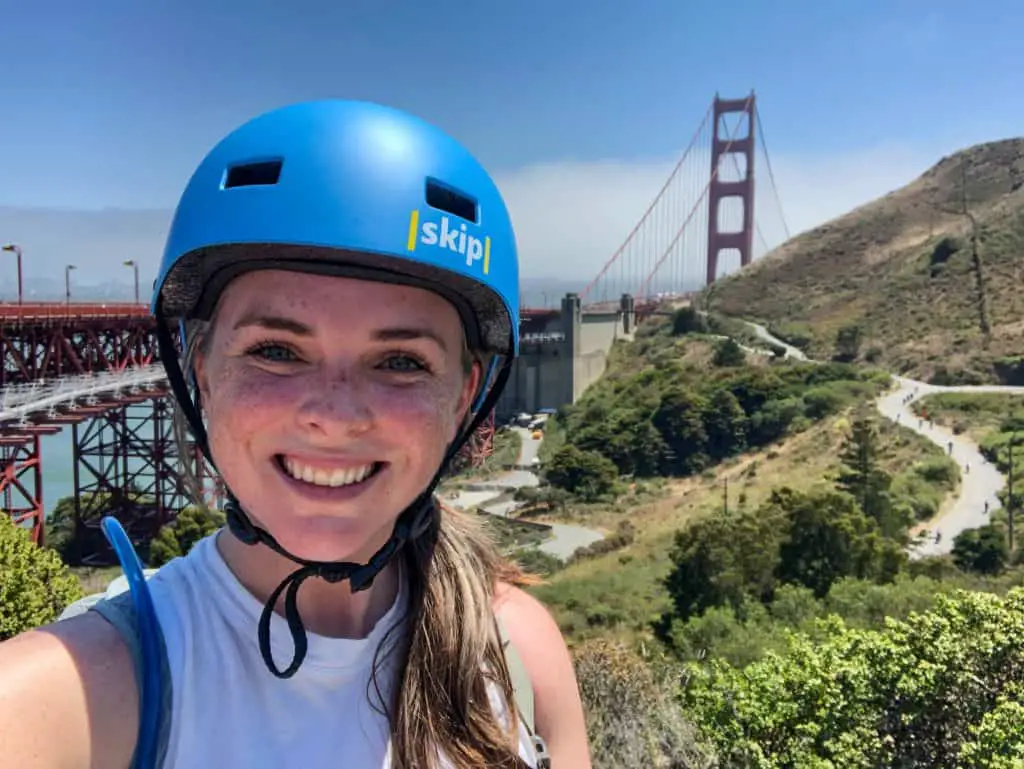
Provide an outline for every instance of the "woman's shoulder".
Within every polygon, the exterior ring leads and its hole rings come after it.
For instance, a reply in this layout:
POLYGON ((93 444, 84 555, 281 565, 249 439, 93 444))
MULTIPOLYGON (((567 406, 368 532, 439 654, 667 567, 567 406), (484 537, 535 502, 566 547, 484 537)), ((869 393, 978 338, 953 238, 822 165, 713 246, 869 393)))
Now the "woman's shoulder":
POLYGON ((521 588, 499 581, 495 588, 494 609, 528 674, 534 695, 534 717, 536 730, 545 740, 553 765, 564 765, 590 769, 590 761, 585 724, 573 660, 557 622, 544 604, 521 588))
POLYGON ((128 767, 132 758, 138 721, 138 695, 132 659, 118 631, 94 611, 22 634, 0 644, 0 723, 19 723, 18 729, 4 729, 4 762, 28 769, 57 766, 86 768, 91 766, 128 767))
POLYGON ((556 659, 564 659, 568 653, 561 631, 552 615, 545 605, 520 587, 500 581, 495 584, 494 599, 494 611, 523 661, 536 687, 536 679, 544 670, 546 664, 556 659))
POLYGON ((495 612, 504 622, 511 624, 518 624, 535 620, 554 628, 555 632, 561 637, 560 633, 549 610, 537 599, 521 587, 505 581, 499 581, 495 583, 493 604, 495 612))

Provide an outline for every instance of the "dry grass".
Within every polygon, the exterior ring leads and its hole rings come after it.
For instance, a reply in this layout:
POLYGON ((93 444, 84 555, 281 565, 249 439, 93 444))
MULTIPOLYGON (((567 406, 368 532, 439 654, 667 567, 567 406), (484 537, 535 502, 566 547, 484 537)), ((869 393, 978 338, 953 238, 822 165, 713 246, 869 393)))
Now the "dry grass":
POLYGON ((838 328, 857 322, 867 335, 861 353, 876 347, 879 362, 893 370, 927 379, 939 370, 962 371, 975 379, 994 381, 993 362, 1001 357, 1019 354, 1024 347, 1024 292, 1019 291, 1024 263, 1024 140, 1012 140, 977 146, 943 161, 909 185, 787 242, 766 258, 706 291, 705 305, 726 314, 756 318, 774 325, 796 324, 813 338, 811 351, 815 356, 830 355, 838 328), (981 225, 986 297, 992 322, 992 337, 986 342, 980 335, 975 271, 967 242, 968 226, 965 217, 942 212, 939 207, 953 211, 959 203, 961 159, 966 164, 969 207, 981 225), (964 245, 933 275, 930 257, 936 245, 946 236, 958 237, 964 245))
POLYGON ((121 567, 71 567, 70 571, 78 577, 85 595, 104 592, 113 580, 122 575, 121 567))
POLYGON ((685 719, 676 699, 679 683, 668 671, 653 665, 621 644, 597 640, 577 648, 574 655, 578 679, 587 717, 588 735, 595 769, 634 769, 641 767, 668 769, 683 767, 698 769, 715 765, 707 753, 698 746, 696 729, 685 719))
POLYGON ((820 428, 795 437, 776 449, 743 456, 721 467, 717 476, 681 479, 668 483, 662 498, 633 507, 604 508, 593 523, 610 530, 626 518, 636 527, 635 541, 624 549, 575 563, 552 576, 548 584, 536 589, 536 593, 553 611, 571 640, 603 635, 630 641, 649 636, 648 623, 669 607, 662 583, 670 568, 668 557, 675 532, 695 517, 718 508, 721 504, 725 479, 729 479, 731 504, 740 504, 738 495, 745 494, 745 504, 751 505, 766 497, 773 486, 788 482, 801 486, 816 476, 820 479, 828 454, 813 447, 828 432, 820 428), (808 461, 818 464, 817 468, 807 468, 808 461))
POLYGON ((934 422, 951 428, 954 432, 967 435, 976 443, 980 443, 992 432, 996 431, 1007 417, 1024 413, 1024 395, 1005 393, 941 393, 925 397, 914 403, 914 409, 919 414, 924 410, 934 422))

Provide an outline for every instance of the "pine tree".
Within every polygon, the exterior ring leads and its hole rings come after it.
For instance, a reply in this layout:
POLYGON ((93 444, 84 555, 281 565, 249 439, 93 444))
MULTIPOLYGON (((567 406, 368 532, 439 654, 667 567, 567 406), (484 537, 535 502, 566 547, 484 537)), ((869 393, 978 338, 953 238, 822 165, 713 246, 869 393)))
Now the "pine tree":
POLYGON ((852 422, 849 433, 840 450, 839 455, 843 468, 837 479, 837 486, 853 496, 865 514, 875 520, 884 536, 894 539, 902 539, 905 535, 905 521, 894 509, 889 491, 892 480, 891 476, 881 468, 880 463, 884 452, 874 419, 862 412, 852 422))

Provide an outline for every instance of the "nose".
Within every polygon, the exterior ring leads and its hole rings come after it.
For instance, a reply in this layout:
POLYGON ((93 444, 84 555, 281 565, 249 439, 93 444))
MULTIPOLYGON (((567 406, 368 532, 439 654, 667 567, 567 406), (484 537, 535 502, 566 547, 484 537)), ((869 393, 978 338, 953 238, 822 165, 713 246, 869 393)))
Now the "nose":
POLYGON ((350 435, 366 433, 374 424, 374 410, 372 406, 372 395, 366 382, 347 374, 334 373, 311 378, 308 383, 308 388, 300 403, 297 416, 301 426, 310 431, 324 435, 350 435))

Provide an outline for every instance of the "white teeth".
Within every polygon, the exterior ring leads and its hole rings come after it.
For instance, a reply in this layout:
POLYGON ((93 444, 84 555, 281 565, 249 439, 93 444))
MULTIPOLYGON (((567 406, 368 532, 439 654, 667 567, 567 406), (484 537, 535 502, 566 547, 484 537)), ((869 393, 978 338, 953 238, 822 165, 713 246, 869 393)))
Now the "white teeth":
POLYGON ((304 465, 290 458, 285 457, 283 461, 286 470, 292 477, 314 485, 334 487, 349 485, 362 481, 372 472, 374 465, 370 464, 361 467, 345 468, 330 470, 318 469, 304 465))

